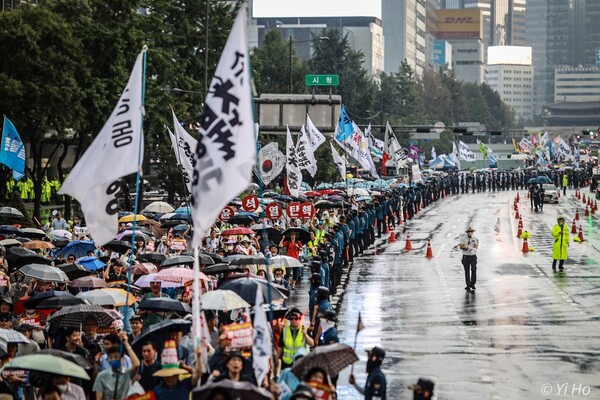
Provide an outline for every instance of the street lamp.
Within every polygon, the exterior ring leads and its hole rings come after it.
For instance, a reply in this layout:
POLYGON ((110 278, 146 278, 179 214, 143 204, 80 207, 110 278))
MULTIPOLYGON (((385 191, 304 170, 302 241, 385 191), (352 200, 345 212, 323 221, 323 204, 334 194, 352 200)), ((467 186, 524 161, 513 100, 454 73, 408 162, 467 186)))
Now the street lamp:
MULTIPOLYGON (((313 41, 311 40, 313 39, 303 40, 293 40, 293 38, 290 34, 289 41, 289 91, 291 95, 293 92, 293 81, 292 58, 292 52, 293 44, 296 43, 305 43, 313 41)), ((325 36, 318 37, 318 41, 330 40, 330 38, 325 36)), ((279 27, 280 25, 281 24, 276 25, 279 27)))

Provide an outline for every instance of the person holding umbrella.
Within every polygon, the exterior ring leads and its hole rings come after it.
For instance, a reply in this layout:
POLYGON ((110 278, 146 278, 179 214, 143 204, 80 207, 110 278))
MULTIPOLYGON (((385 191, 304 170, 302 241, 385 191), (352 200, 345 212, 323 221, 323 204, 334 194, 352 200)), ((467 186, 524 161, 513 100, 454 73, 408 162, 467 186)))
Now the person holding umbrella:
MULTIPOLYGON (((279 247, 284 247, 286 250, 285 254, 298 260, 300 259, 300 253, 303 247, 302 242, 298 239, 298 235, 296 232, 292 231, 282 238, 279 244, 279 247)), ((291 280, 291 289, 295 291, 296 281, 295 277, 292 274, 292 269, 289 269, 287 273, 286 279, 291 280)))
POLYGON ((552 229, 552 235, 554 239, 552 258, 553 259, 552 268, 553 272, 556 272, 556 266, 558 260, 559 262, 559 270, 560 272, 564 271, 564 262, 567 258, 568 252, 568 247, 570 243, 570 234, 568 226, 565 223, 565 218, 560 215, 557 219, 557 223, 552 229))
POLYGON ((353 374, 350 375, 349 379, 349 383, 353 385, 355 389, 365 396, 365 400, 379 399, 386 400, 387 383, 385 375, 381 370, 381 366, 384 358, 385 358, 385 351, 380 347, 377 346, 367 351, 368 357, 366 368, 368 375, 364 389, 357 384, 353 374))

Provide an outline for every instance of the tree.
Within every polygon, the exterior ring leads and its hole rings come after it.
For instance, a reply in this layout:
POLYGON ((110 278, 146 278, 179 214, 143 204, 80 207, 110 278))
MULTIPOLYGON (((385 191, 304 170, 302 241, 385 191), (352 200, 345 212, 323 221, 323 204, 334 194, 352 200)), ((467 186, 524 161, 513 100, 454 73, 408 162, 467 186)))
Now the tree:
MULTIPOLYGON (((289 68, 290 50, 290 41, 284 39, 281 33, 278 29, 274 29, 267 32, 262 46, 252 50, 253 79, 258 93, 289 93, 290 89, 290 72, 289 68)), ((293 93, 306 93, 307 89, 304 83, 304 77, 308 72, 308 64, 299 58, 294 46, 291 46, 292 58, 292 88, 293 93)))
POLYGON ((397 86, 396 90, 399 95, 399 108, 396 115, 397 115, 403 124, 417 124, 421 122, 421 90, 414 74, 410 66, 405 59, 400 66, 398 72, 394 74, 394 79, 397 86))

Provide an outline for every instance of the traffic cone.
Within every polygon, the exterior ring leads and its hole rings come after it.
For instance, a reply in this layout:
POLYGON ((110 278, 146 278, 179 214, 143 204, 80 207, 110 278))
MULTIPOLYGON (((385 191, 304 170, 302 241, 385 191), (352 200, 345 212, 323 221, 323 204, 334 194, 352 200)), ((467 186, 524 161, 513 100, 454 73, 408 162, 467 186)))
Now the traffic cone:
POLYGON ((529 251, 528 241, 527 238, 524 238, 524 240, 522 250, 523 253, 528 253, 529 251))
POLYGON ((586 198, 585 193, 583 194, 581 199, 584 204, 586 202, 586 198))
POLYGON ((403 222, 402 213, 400 212, 397 213, 398 218, 398 222, 399 224, 403 224, 403 222))
POLYGON ((520 197, 519 192, 517 192, 516 201, 519 202, 520 201, 520 197))
POLYGON ((405 247, 405 251, 409 251, 412 250, 412 244, 410 238, 410 234, 408 231, 407 234, 405 247))
POLYGON ((389 226, 388 218, 386 215, 385 220, 385 233, 388 234, 390 233, 389 226))
POLYGON ((584 215, 586 217, 590 216, 589 215, 589 209, 586 205, 586 207, 584 215))
POLYGON ((426 258, 433 258, 433 256, 431 244, 430 240, 428 240, 426 254, 426 258))
POLYGON ((523 228, 523 225, 522 218, 519 218, 518 228, 523 228))
POLYGON ((591 196, 589 196, 587 200, 587 206, 591 206, 591 196))
POLYGON ((410 219, 410 217, 408 211, 405 211, 405 219, 406 221, 410 219))
POLYGON ((393 243, 397 241, 396 236, 395 230, 392 230, 390 236, 389 240, 388 238, 388 243, 393 243))
POLYGON ((594 215, 595 215, 595 213, 596 211, 594 206, 593 206, 589 209, 591 210, 591 214, 594 215))
POLYGON ((517 238, 520 238, 523 232, 522 231, 522 227, 523 226, 519 225, 517 234, 517 238))
POLYGON ((585 241, 584 240, 582 227, 580 224, 579 230, 578 237, 581 242, 585 241))
POLYGON ((515 219, 519 219, 520 217, 520 215, 518 209, 516 210, 515 219))
POLYGON ((580 218, 578 210, 576 210, 575 219, 577 222, 578 220, 579 222, 580 218))
POLYGON ((516 211, 518 210, 518 206, 516 200, 513 205, 513 209, 516 211))
POLYGON ((574 219, 572 226, 571 231, 572 234, 576 234, 577 232, 576 223, 574 219))

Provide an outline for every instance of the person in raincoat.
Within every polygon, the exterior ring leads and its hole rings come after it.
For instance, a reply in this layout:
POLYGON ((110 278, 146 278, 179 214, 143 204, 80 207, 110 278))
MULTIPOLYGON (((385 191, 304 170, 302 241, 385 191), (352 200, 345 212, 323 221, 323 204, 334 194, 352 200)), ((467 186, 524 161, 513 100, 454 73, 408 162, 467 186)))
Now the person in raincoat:
POLYGON ((558 260, 559 262, 559 270, 562 271, 564 270, 563 264, 567 257, 569 242, 570 244, 570 232, 568 227, 565 223, 565 218, 561 216, 557 218, 557 224, 553 227, 552 231, 552 235, 554 239, 553 251, 552 255, 553 261, 552 266, 553 272, 556 272, 556 266, 558 260))

